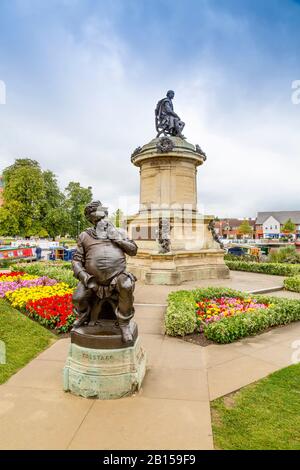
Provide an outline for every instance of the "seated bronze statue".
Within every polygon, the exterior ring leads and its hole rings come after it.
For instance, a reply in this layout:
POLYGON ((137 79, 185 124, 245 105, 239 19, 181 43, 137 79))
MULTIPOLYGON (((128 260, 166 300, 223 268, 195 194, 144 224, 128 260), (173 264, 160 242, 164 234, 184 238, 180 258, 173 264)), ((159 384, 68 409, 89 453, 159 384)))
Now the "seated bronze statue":
POLYGON ((172 100, 174 98, 175 94, 173 90, 168 90, 166 97, 158 102, 155 111, 155 122, 157 133, 157 139, 161 134, 180 137, 184 139, 185 138, 182 133, 185 124, 174 111, 172 100))
POLYGON ((106 218, 108 214, 107 208, 103 207, 100 201, 96 201, 87 205, 85 209, 85 216, 92 224, 94 228, 89 228, 80 234, 76 251, 73 258, 72 265, 75 277, 80 281, 73 295, 74 310, 78 317, 74 324, 75 330, 82 326, 87 324, 91 326, 95 325, 98 320, 99 311, 95 310, 95 304, 105 300, 110 301, 115 307, 114 312, 120 328, 123 342, 128 343, 132 341, 132 332, 130 326, 130 320, 134 317, 133 294, 135 283, 135 277, 126 271, 126 255, 135 256, 137 252, 137 246, 134 241, 128 239, 125 231, 118 229, 106 218))

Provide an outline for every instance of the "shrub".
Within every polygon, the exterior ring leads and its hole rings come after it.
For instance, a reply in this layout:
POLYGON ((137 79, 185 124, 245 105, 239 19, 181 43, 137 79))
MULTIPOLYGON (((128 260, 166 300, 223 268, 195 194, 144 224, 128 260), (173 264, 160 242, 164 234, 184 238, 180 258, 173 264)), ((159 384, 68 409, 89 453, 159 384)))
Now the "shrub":
POLYGON ((14 265, 14 270, 21 270, 29 274, 40 276, 46 276, 56 280, 67 284, 71 287, 76 287, 78 282, 74 277, 71 268, 71 264, 66 262, 37 262, 28 264, 26 263, 21 263, 14 265))
MULTIPOLYGON (((224 318, 216 322, 208 324, 204 326, 204 334, 206 338, 219 343, 230 343, 241 338, 254 335, 270 327, 287 324, 296 321, 300 320, 300 301, 260 295, 250 297, 261 303, 270 304, 267 309, 258 309, 250 314, 248 313, 242 313, 238 315, 224 318)), ((249 294, 229 289, 217 288, 209 288, 205 289, 197 289, 193 291, 180 291, 170 294, 168 298, 168 305, 165 319, 166 333, 172 336, 184 336, 188 334, 196 332, 197 328, 196 315, 197 302, 205 299, 223 297, 238 297, 242 299, 249 297, 249 294)))
POLYGON ((293 244, 292 246, 287 246, 271 252, 268 257, 268 262, 275 263, 280 263, 299 264, 300 262, 300 253, 298 252, 297 252, 296 248, 293 244))
POLYGON ((299 292, 300 294, 300 275, 297 276, 289 277, 286 279, 285 278, 284 285, 285 289, 289 290, 290 291, 299 292))
POLYGON ((219 343, 230 343, 238 339, 249 336, 252 336, 270 327, 287 324, 296 321, 300 321, 300 303, 298 300, 276 299, 269 298, 273 305, 267 309, 263 310, 259 310, 250 315, 245 314, 223 319, 218 322, 207 325, 204 330, 204 333, 207 338, 219 343))
POLYGON ((232 261, 226 260, 226 265, 232 270, 252 272, 259 273, 275 275, 286 276, 291 276, 295 275, 300 274, 300 264, 270 263, 247 262, 241 261, 232 261))
POLYGON ((179 291, 170 293, 168 299, 168 306, 165 319, 165 324, 166 334, 173 336, 184 336, 187 334, 193 333, 195 331, 197 324, 196 322, 195 307, 196 309, 194 296, 192 291, 179 291))
POLYGON ((257 262, 258 257, 254 255, 248 254, 246 254, 238 256, 230 253, 226 253, 224 256, 224 260, 227 261, 240 261, 253 262, 257 262))

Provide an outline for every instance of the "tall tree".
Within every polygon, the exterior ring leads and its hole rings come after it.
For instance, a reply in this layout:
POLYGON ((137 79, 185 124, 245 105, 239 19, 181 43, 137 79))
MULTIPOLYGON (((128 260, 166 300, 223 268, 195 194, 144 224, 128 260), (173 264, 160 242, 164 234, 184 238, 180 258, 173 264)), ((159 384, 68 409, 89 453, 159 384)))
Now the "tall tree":
POLYGON ((285 233, 290 234, 294 233, 296 228, 295 225, 290 218, 285 222, 284 226, 283 224, 282 232, 285 233))
POLYGON ((240 225, 238 228, 238 232, 242 235, 248 235, 252 234, 253 230, 253 229, 250 224, 248 220, 244 220, 240 225))
POLYGON ((55 238, 56 236, 65 234, 69 223, 68 217, 68 213, 66 209, 65 198, 64 194, 60 191, 55 174, 49 170, 43 172, 45 192, 45 196, 42 204, 41 213, 43 227, 44 227, 50 237, 55 238))
POLYGON ((6 168, 3 172, 4 189, 3 193, 4 203, 0 214, 0 218, 3 224, 1 231, 6 230, 7 235, 19 235, 27 237, 33 235, 37 235, 44 230, 41 223, 41 206, 45 196, 45 191, 43 173, 37 161, 29 159, 16 159, 14 164, 6 168))
POLYGON ((92 201, 92 187, 85 188, 81 186, 79 182, 70 182, 65 190, 66 194, 66 207, 68 214, 68 224, 67 231, 72 237, 76 238, 79 234, 79 233, 90 225, 86 219, 84 215, 84 209, 87 204, 92 201))

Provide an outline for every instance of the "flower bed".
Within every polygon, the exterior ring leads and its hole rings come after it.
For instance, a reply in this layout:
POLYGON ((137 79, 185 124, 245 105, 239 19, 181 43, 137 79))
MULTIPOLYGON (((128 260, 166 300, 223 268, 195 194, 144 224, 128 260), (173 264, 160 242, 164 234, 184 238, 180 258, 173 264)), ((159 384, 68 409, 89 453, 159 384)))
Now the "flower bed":
POLYGON ((58 295, 51 297, 27 302, 26 309, 28 316, 40 322, 41 324, 50 328, 55 328, 58 333, 68 332, 76 318, 73 312, 72 299, 72 294, 66 294, 60 296, 58 295))
POLYGON ((244 313, 250 314, 258 309, 264 309, 269 307, 270 304, 260 303, 255 299, 250 298, 244 299, 237 297, 218 297, 220 298, 205 299, 196 303, 197 324, 199 327, 199 331, 203 331, 205 326, 209 324, 220 320, 223 318, 230 317, 244 313))
POLYGON ((300 320, 300 301, 274 297, 262 296, 253 296, 249 299, 249 294, 228 289, 220 288, 208 288, 189 291, 180 291, 169 293, 165 323, 166 333, 171 336, 184 336, 202 332, 207 339, 220 343, 230 343, 240 338, 255 335, 268 328, 279 325, 283 325, 300 320))
POLYGON ((21 263, 15 264, 13 269, 23 271, 30 275, 41 276, 47 276, 51 278, 55 279, 60 282, 64 282, 73 288, 78 284, 78 280, 73 276, 73 272, 71 269, 71 262, 53 261, 47 262, 21 263))
POLYGON ((32 279, 24 279, 17 277, 13 278, 17 280, 12 281, 8 281, 0 282, 0 298, 5 297, 6 293, 14 291, 18 289, 24 288, 28 288, 40 286, 51 286, 57 283, 56 279, 51 279, 47 277, 43 277, 32 279))
POLYGON ((66 283, 44 276, 40 277, 36 275, 27 274, 21 271, 16 271, 9 274, 1 275, 0 280, 0 296, 6 299, 13 307, 17 308, 23 313, 39 322, 46 327, 55 329, 57 333, 67 332, 73 324, 75 317, 72 307, 72 297, 73 289, 66 283))

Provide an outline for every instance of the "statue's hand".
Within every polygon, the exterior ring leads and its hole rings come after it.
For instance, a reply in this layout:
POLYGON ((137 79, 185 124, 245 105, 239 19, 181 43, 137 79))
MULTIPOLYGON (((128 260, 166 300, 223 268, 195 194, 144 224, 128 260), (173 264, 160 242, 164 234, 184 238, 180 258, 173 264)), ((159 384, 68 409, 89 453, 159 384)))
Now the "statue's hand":
POLYGON ((92 290, 96 292, 97 291, 99 286, 98 285, 95 278, 93 277, 92 277, 88 280, 87 285, 87 287, 92 290))
POLYGON ((108 225, 107 234, 108 238, 113 241, 117 241, 122 239, 122 237, 120 233, 114 226, 115 225, 110 224, 108 225))

